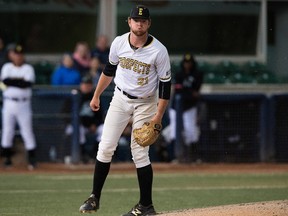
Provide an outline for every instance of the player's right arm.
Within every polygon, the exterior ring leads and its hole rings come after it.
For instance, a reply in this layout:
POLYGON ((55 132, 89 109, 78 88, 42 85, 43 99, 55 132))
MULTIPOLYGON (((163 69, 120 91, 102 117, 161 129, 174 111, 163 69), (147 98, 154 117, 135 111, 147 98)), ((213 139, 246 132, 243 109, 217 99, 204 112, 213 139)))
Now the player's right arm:
POLYGON ((98 111, 100 108, 100 97, 102 93, 109 85, 113 79, 113 76, 108 76, 103 73, 102 73, 100 77, 96 88, 92 99, 90 103, 90 106, 93 111, 98 111))
POLYGON ((102 93, 109 85, 115 76, 119 59, 117 53, 117 44, 118 42, 120 37, 119 36, 115 38, 111 45, 109 55, 109 59, 106 64, 104 69, 99 79, 97 86, 95 90, 94 95, 90 103, 90 106, 93 111, 98 111, 100 108, 100 97, 102 93))

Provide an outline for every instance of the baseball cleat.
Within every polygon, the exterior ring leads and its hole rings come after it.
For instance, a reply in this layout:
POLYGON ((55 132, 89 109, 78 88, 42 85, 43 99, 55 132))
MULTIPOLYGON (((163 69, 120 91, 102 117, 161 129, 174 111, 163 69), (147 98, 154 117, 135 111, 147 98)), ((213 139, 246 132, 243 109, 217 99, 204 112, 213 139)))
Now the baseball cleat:
POLYGON ((148 206, 144 206, 139 203, 137 204, 127 213, 122 215, 123 216, 149 216, 156 215, 156 212, 153 205, 152 204, 148 206))
POLYGON ((98 208, 99 210, 99 202, 97 198, 96 198, 94 194, 91 194, 89 198, 85 201, 84 202, 80 207, 79 209, 80 213, 92 213, 97 211, 98 208))

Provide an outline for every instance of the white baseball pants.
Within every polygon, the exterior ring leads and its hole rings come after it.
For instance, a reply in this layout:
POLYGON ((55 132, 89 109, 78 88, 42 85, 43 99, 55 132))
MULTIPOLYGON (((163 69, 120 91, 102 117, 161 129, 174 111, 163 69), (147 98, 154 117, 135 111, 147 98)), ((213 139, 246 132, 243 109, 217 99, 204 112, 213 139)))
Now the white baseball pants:
MULTIPOLYGON (((189 109, 184 111, 182 115, 183 127, 183 134, 182 132, 184 144, 188 146, 189 145, 192 143, 197 142, 199 139, 199 128, 197 124, 197 108, 195 107, 193 107, 189 109)), ((176 126, 177 128, 176 121, 176 110, 170 108, 169 112, 171 131, 171 135, 170 139, 173 140, 177 139, 176 138, 176 126)))
POLYGON ((8 99, 4 99, 3 103, 2 116, 2 141, 1 143, 3 148, 11 148, 13 145, 13 140, 15 133, 15 129, 16 123, 18 123, 21 135, 23 139, 26 151, 32 150, 36 148, 36 144, 32 124, 32 113, 31 104, 30 100, 22 101, 15 101, 8 99))
MULTIPOLYGON (((130 99, 126 96, 116 87, 114 93, 113 97, 104 122, 103 131, 97 155, 97 160, 106 163, 111 162, 113 154, 116 149, 119 140, 121 135, 129 121, 133 120, 132 121, 132 129, 141 127, 143 123, 150 120, 155 115, 157 108, 157 100, 156 96, 151 97, 143 99, 130 99)), ((146 166, 150 164, 149 153, 149 147, 142 147, 135 142, 132 133, 131 138, 131 149, 133 160, 137 169, 146 166)))

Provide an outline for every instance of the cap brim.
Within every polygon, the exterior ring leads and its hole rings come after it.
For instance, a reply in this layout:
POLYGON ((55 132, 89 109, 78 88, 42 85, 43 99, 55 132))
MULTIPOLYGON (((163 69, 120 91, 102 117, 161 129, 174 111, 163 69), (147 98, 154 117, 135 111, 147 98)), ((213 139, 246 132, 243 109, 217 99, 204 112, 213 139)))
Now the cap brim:
POLYGON ((142 19, 149 20, 150 18, 151 17, 146 18, 148 17, 140 17, 134 16, 129 18, 136 19, 142 19))

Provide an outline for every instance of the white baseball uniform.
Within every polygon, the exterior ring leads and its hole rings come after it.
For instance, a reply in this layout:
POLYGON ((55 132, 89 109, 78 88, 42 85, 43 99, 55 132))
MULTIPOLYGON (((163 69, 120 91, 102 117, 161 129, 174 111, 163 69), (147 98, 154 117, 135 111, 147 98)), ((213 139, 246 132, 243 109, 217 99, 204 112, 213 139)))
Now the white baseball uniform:
MULTIPOLYGON (((133 122, 132 129, 141 127, 143 123, 150 120, 155 114, 157 110, 158 88, 159 81, 166 82, 170 81, 171 77, 171 73, 170 62, 168 52, 164 45, 154 37, 150 35, 151 42, 140 48, 133 50, 130 45, 129 40, 129 32, 115 38, 111 45, 109 57, 110 64, 114 65, 118 65, 114 81, 116 85, 112 100, 106 116, 101 140, 97 156, 97 159, 102 162, 111 162, 112 157, 117 146, 118 141, 124 129, 130 120, 133 122)), ((143 148, 134 141, 132 133, 131 142, 131 149, 134 162, 137 168, 141 168, 150 164, 148 153, 149 147, 143 148)))
MULTIPOLYGON (((24 141, 25 146, 26 150, 33 150, 36 146, 35 139, 32 127, 32 115, 31 102, 32 90, 30 87, 26 88, 22 88, 13 86, 7 86, 3 91, 3 97, 2 120, 2 141, 1 143, 3 148, 8 148, 12 147, 13 143, 13 138, 15 134, 15 129, 16 123, 18 123, 21 135, 24 141)), ((1 71, 1 79, 2 81, 8 78, 14 78, 23 79, 30 82, 35 83, 35 75, 34 70, 32 66, 28 64, 24 64, 18 67, 11 63, 5 63, 1 71)))

